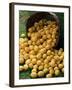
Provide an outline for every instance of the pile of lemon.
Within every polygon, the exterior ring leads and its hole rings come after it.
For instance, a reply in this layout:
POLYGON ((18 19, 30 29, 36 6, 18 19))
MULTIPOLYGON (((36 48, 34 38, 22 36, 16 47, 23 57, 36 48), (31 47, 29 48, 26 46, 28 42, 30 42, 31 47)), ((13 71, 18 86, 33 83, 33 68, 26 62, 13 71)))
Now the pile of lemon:
POLYGON ((61 48, 58 50, 55 49, 56 46, 59 38, 59 33, 58 26, 55 21, 48 21, 44 19, 40 20, 39 22, 35 22, 33 26, 28 29, 27 38, 25 37, 24 39, 24 34, 21 34, 21 36, 19 40, 19 71, 23 71, 23 72, 29 69, 30 67, 31 69, 31 75, 30 73, 31 78, 44 77, 51 78, 49 77, 58 76, 61 74, 59 73, 64 73, 64 52, 62 48, 61 48))

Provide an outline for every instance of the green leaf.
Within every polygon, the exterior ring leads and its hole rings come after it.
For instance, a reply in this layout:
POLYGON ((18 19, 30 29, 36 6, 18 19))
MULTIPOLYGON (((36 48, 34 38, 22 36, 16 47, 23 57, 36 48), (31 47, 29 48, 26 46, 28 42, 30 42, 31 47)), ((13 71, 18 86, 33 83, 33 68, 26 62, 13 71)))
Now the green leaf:
POLYGON ((20 79, 28 79, 32 77, 30 77, 31 69, 29 69, 26 71, 18 72, 20 73, 19 76, 20 79))

